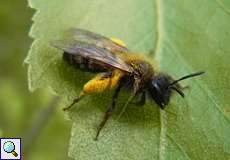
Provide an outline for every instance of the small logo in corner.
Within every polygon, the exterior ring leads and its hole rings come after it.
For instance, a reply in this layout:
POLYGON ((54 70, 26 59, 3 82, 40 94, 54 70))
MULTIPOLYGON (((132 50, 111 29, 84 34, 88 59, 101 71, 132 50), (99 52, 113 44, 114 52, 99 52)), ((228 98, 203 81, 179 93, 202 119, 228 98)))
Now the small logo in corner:
POLYGON ((21 139, 19 138, 0 138, 1 152, 0 156, 0 160, 16 160, 21 159, 21 139))

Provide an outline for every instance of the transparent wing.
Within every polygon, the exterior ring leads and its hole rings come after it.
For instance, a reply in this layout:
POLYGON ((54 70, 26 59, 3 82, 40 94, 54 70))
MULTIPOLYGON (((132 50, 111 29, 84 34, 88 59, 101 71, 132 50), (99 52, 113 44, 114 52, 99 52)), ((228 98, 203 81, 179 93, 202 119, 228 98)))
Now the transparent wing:
POLYGON ((104 48, 112 52, 119 52, 124 53, 128 52, 128 49, 125 47, 116 43, 110 39, 101 35, 95 33, 82 29, 74 28, 72 28, 68 30, 69 34, 77 41, 85 42, 91 44, 93 44, 99 47, 104 48))
POLYGON ((84 42, 74 41, 55 41, 51 44, 55 47, 61 49, 67 53, 73 55, 79 56, 93 61, 95 63, 102 66, 105 66, 112 69, 118 69, 122 71, 129 72, 129 73, 133 72, 133 68, 118 56, 112 53, 106 49, 101 48, 93 44, 89 44, 84 42))

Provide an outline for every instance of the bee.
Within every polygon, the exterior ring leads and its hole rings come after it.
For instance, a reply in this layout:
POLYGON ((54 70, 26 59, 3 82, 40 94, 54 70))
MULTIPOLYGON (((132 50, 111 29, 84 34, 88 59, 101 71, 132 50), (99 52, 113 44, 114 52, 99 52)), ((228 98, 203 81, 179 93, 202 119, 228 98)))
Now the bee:
POLYGON ((134 103, 140 106, 145 104, 146 98, 147 96, 153 99, 158 106, 163 110, 168 105, 173 92, 177 93, 182 97, 184 97, 183 88, 178 82, 193 77, 203 74, 205 72, 198 72, 187 75, 175 80, 170 75, 156 70, 153 64, 144 57, 138 54, 131 52, 121 40, 114 38, 108 38, 98 34, 82 29, 73 28, 68 31, 71 33, 72 41, 58 40, 53 42, 52 45, 57 48, 63 50, 63 58, 66 62, 75 67, 84 71, 98 73, 95 77, 87 82, 80 93, 69 106, 62 109, 67 110, 71 109, 73 105, 81 100, 85 95, 93 93, 99 93, 104 91, 107 89, 115 88, 115 91, 112 97, 112 100, 104 114, 104 116, 97 130, 96 137, 95 139, 97 139, 102 129, 112 114, 115 108, 119 93, 124 88, 129 88, 131 92, 139 100, 134 103))

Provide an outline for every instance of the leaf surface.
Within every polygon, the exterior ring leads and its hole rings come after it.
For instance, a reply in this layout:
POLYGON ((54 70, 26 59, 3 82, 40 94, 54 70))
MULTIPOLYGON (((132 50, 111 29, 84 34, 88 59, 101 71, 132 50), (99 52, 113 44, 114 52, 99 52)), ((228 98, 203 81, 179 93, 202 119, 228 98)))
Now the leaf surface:
POLYGON ((34 22, 30 34, 34 39, 26 61, 29 65, 28 72, 30 89, 34 90, 41 87, 50 87, 64 99, 63 105, 71 104, 71 99, 77 95, 85 82, 90 79, 93 75, 76 70, 64 62, 60 51, 50 46, 50 41, 62 38, 64 30, 73 27, 84 28, 102 34, 108 37, 117 37, 125 41, 131 50, 146 53, 153 49, 151 57, 158 60, 162 71, 166 72, 175 77, 179 77, 193 72, 203 70, 207 72, 204 76, 182 82, 184 86, 191 86, 185 91, 186 99, 181 99, 178 95, 174 95, 170 104, 165 111, 160 111, 156 104, 150 101, 142 108, 129 105, 122 116, 117 118, 128 96, 125 92, 119 97, 119 103, 115 113, 102 131, 98 141, 94 141, 97 127, 101 120, 107 105, 110 101, 113 91, 109 91, 96 95, 89 96, 77 104, 75 109, 68 113, 73 123, 69 151, 69 156, 77 160, 94 159, 109 159, 113 160, 144 159, 230 159, 230 102, 229 98, 230 80, 229 58, 230 46, 230 3, 226 0, 218 0, 214 1, 202 0, 187 1, 179 0, 168 1, 164 0, 119 0, 115 1, 97 0, 71 0, 67 1, 61 0, 52 1, 38 0, 29 0, 30 6, 38 11, 33 18, 34 22))

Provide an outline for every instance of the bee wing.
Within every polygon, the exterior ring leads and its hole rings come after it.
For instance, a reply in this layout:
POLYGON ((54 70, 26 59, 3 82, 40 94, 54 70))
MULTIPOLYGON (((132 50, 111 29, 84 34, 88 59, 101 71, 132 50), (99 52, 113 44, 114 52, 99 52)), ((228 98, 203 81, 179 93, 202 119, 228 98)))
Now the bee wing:
POLYGON ((99 65, 104 66, 105 66, 112 69, 118 69, 122 71, 129 72, 129 73, 133 72, 133 68, 123 60, 119 57, 107 50, 99 47, 93 44, 89 44, 84 42, 74 41, 69 42, 67 41, 55 41, 51 44, 55 47, 64 50, 66 53, 83 57, 95 61, 93 62, 99 65))
POLYGON ((125 47, 116 43, 110 39, 101 35, 94 33, 83 29, 73 28, 72 28, 68 30, 68 31, 73 37, 76 41, 80 41, 88 43, 93 44, 99 47, 104 48, 112 52, 119 52, 124 53, 128 52, 128 49, 125 47))

